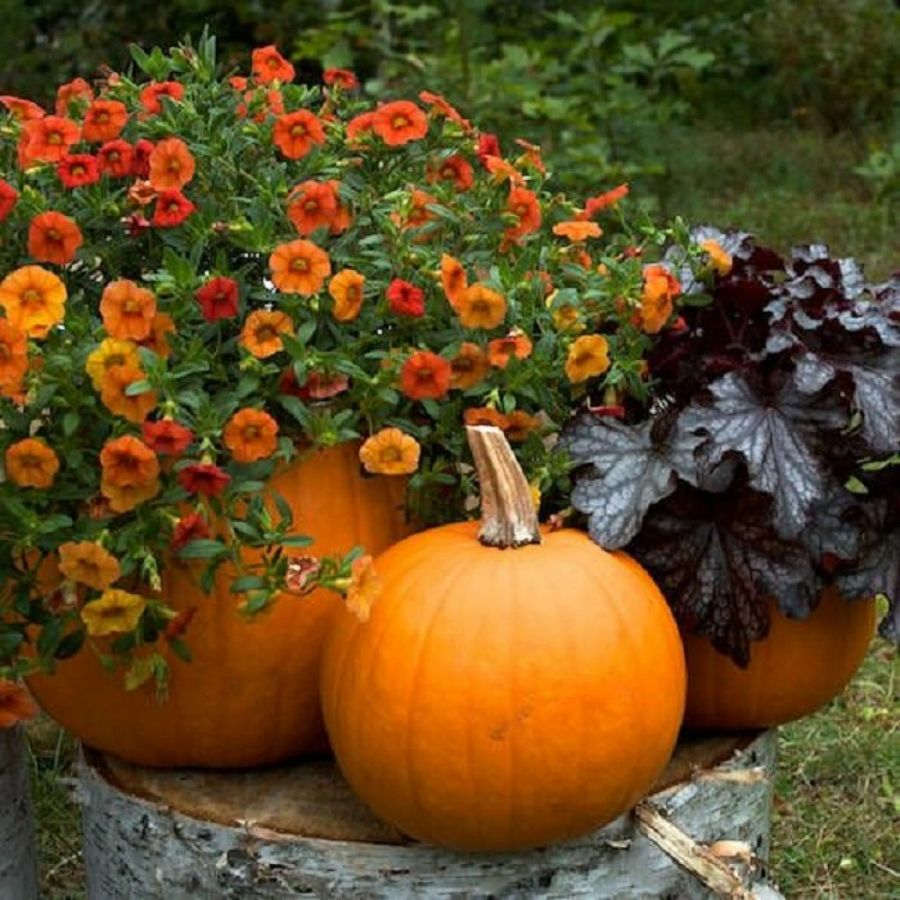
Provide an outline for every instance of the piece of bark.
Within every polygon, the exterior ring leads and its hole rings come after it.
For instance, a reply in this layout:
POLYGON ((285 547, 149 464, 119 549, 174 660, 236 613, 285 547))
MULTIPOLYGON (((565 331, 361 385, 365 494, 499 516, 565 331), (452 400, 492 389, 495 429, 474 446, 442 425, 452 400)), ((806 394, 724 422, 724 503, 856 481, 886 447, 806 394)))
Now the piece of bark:
POLYGON ((9 728, 0 728, 0 897, 4 900, 35 900, 38 896, 37 861, 36 856, 34 823, 30 798, 29 774, 27 765, 24 735, 20 726, 9 728))
MULTIPOLYGON (((718 894, 644 834, 632 813, 581 839, 524 853, 496 854, 454 853, 412 842, 372 817, 353 795, 329 760, 243 773, 150 770, 139 768, 87 751, 81 773, 85 828, 85 856, 89 898, 280 898, 404 898, 573 897, 689 900, 718 894)), ((694 843, 705 845, 726 841, 747 846, 752 864, 725 869, 744 890, 764 879, 768 852, 775 741, 774 731, 754 736, 689 740, 681 744, 666 774, 645 802, 694 843), (717 774, 752 771, 752 777, 710 777, 717 774)))

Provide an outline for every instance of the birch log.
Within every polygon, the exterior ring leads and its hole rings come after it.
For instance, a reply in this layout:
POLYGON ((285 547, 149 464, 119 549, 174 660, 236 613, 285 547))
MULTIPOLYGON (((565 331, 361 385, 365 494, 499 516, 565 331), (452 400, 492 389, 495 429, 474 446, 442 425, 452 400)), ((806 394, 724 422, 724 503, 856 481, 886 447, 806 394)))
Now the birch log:
POLYGON ((31 808, 28 767, 26 762, 25 743, 21 727, 17 726, 10 728, 0 728, 0 897, 4 900, 37 900, 38 890, 34 827, 31 808))
POLYGON ((461 854, 415 843, 372 817, 353 795, 329 760, 251 772, 226 773, 140 769, 86 750, 81 773, 85 831, 85 859, 90 900, 198 898, 459 898, 668 898, 672 900, 721 896, 761 899, 781 896, 765 884, 775 752, 774 731, 741 738, 697 738, 683 741, 662 780, 637 811, 588 836, 563 844, 516 854, 461 854))

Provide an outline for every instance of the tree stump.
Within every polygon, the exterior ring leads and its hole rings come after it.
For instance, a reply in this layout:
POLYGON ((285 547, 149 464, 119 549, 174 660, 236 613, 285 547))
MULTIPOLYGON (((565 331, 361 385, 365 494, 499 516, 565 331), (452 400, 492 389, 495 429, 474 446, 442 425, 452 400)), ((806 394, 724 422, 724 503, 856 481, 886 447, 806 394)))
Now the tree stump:
POLYGON ((356 799, 330 759, 249 772, 146 770, 85 749, 81 772, 88 896, 92 900, 195 898, 433 898, 553 897, 629 898, 780 897, 763 883, 768 854, 775 751, 774 731, 745 736, 685 738, 655 790, 633 812, 581 839, 524 853, 484 854, 453 853, 414 842, 373 817, 356 799))
POLYGON ((31 807, 29 779, 24 736, 20 726, 9 728, 0 728, 0 897, 4 900, 35 900, 38 896, 38 887, 34 824, 31 807))

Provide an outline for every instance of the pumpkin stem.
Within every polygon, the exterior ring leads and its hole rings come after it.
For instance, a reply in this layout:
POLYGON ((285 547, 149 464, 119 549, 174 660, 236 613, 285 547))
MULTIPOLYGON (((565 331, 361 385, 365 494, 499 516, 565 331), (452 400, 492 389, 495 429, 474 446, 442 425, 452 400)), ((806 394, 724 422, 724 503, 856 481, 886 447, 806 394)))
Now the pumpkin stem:
POLYGON ((480 484, 481 506, 481 527, 477 536, 483 545, 504 549, 542 543, 538 519, 527 480, 505 436, 499 428, 491 426, 466 426, 467 437, 480 484))

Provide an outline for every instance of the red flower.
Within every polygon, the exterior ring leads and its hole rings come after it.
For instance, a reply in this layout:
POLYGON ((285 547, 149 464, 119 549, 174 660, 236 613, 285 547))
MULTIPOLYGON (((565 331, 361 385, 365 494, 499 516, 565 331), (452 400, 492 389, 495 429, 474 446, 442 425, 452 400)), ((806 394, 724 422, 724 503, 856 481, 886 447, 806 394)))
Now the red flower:
MULTIPOLYGON (((175 640, 184 634, 198 611, 198 607, 192 606, 177 613, 165 626, 163 630, 164 637, 168 640, 175 640)), ((198 534, 194 537, 207 537, 208 535, 202 535, 198 534)))
POLYGON ((399 146, 425 137, 428 130, 427 116, 418 106, 410 101, 402 100, 384 104, 375 111, 372 123, 372 129, 388 146, 399 146))
POLYGON ((145 179, 149 176, 150 166, 150 156, 154 148, 154 144, 150 141, 146 139, 139 139, 133 147, 131 174, 136 177, 145 179))
POLYGON ((517 224, 506 229, 504 233, 507 239, 517 239, 535 231, 541 226, 541 210, 537 195, 533 192, 523 187, 513 187, 510 192, 506 209, 518 219, 517 224))
POLYGON ((252 57, 251 70, 254 77, 258 82, 265 84, 275 80, 282 82, 289 82, 294 79, 295 73, 293 65, 281 55, 273 44, 252 50, 252 57))
POLYGON ((97 159, 100 171, 112 177, 119 178, 128 177, 132 174, 133 148, 127 141, 119 139, 104 143, 97 152, 97 159))
POLYGON ((178 551, 192 540, 210 538, 209 526, 205 520, 199 513, 193 512, 182 517, 174 527, 170 545, 173 551, 178 551))
POLYGON ((456 123, 467 133, 473 131, 471 122, 463 117, 443 96, 427 91, 422 91, 419 95, 419 99, 430 107, 433 114, 443 116, 456 123))
POLYGON ((205 496, 217 496, 222 493, 230 482, 231 478, 224 470, 214 464, 196 463, 187 466, 180 470, 178 477, 179 482, 186 491, 193 494, 201 494, 205 496))
POLYGON ((150 221, 141 214, 136 212, 122 219, 123 224, 125 225, 126 231, 129 237, 138 237, 145 231, 151 227, 150 221))
POLYGON ((286 368, 279 377, 278 388, 280 392, 306 400, 325 400, 345 392, 349 387, 349 377, 339 374, 333 374, 322 372, 310 372, 303 385, 299 384, 292 368, 286 368))
POLYGON ((209 280, 194 293, 200 305, 204 319, 209 322, 236 317, 238 311, 238 298, 239 294, 237 282, 231 278, 217 275, 209 280))
POLYGON ((180 225, 190 215, 194 212, 196 208, 193 203, 189 200, 178 190, 163 190, 158 193, 152 223, 156 227, 174 227, 180 225))
POLYGON ((369 135, 373 133, 373 129, 375 114, 374 110, 359 114, 348 122, 346 130, 346 134, 348 142, 354 142, 364 135, 369 135))
POLYGON ((89 154, 65 155, 57 165, 57 174, 64 187, 70 189, 96 183, 100 177, 100 172, 97 159, 89 154))
POLYGON ((391 311, 398 315, 410 317, 421 317, 425 314, 424 291, 420 288, 402 279, 394 279, 389 286, 386 293, 391 311))
POLYGON ((128 112, 125 104, 120 101, 99 99, 92 101, 88 108, 83 121, 81 135, 82 140, 90 142, 104 142, 116 139, 128 120, 128 112))
POLYGON ((583 220, 592 219, 594 215, 605 208, 614 204, 629 194, 629 188, 628 184, 621 184, 615 188, 602 194, 588 199, 586 202, 584 211, 576 217, 583 220))
POLYGON ((184 87, 180 83, 171 81, 148 84, 141 92, 140 97, 141 104, 148 115, 154 115, 162 112, 162 98, 167 97, 176 102, 181 101, 184 95, 184 87))
POLYGON ((323 76, 323 80, 326 85, 339 85, 346 90, 353 90, 359 87, 359 82, 355 74, 350 70, 339 68, 329 68, 324 71, 323 76))
POLYGON ((191 429, 172 420, 165 419, 158 421, 144 420, 141 425, 143 441, 157 454, 174 456, 180 454, 190 445, 194 438, 194 434, 191 429))
POLYGON ((429 182, 451 181, 458 192, 462 192, 468 190, 473 186, 474 178, 472 166, 463 156, 456 154, 440 162, 429 169, 427 176, 429 182))
POLYGON ((482 133, 479 137, 476 150, 476 154, 484 167, 488 167, 486 161, 487 157, 501 157, 502 155, 498 137, 494 134, 490 133, 482 133))
POLYGON ((7 182, 0 177, 0 222, 2 222, 11 212, 15 206, 19 196, 17 191, 7 182))
POLYGON ((56 115, 63 117, 70 115, 70 103, 74 101, 82 103, 88 103, 94 99, 94 92, 89 83, 80 77, 59 86, 56 97, 55 110, 56 115))
POLYGON ((430 351, 416 351, 407 359, 402 368, 400 379, 402 392, 411 399, 416 400, 429 398, 439 399, 445 396, 450 387, 452 368, 449 361, 430 351))
POLYGON ((300 235, 307 236, 320 228, 331 226, 337 214, 339 202, 333 182, 320 182, 313 180, 307 180, 294 187, 291 192, 286 214, 300 235))
POLYGON ((36 119, 43 118, 46 114, 43 108, 32 101, 10 95, 1 95, 0 102, 7 110, 14 119, 21 123, 36 119))

